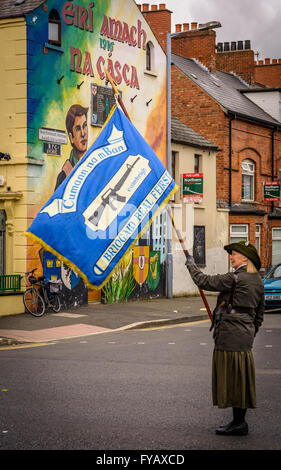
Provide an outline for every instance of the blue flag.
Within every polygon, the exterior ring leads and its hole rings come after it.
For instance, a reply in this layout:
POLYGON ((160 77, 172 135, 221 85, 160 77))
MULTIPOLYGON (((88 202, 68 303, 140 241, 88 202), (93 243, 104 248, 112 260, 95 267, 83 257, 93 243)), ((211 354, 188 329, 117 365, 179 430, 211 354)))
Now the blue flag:
POLYGON ((114 107, 98 137, 71 172, 40 211, 25 234, 33 239, 55 255, 82 277, 89 288, 99 289, 105 284, 124 255, 147 229, 157 214, 168 202, 177 189, 174 181, 155 153, 120 109, 114 107))

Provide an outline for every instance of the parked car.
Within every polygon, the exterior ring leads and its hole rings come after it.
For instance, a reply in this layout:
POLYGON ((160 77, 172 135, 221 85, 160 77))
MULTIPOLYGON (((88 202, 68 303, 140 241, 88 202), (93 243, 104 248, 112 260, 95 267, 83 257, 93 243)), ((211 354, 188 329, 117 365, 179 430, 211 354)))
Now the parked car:
POLYGON ((281 308, 281 263, 276 264, 265 276, 263 280, 264 281, 265 303, 266 308, 281 308))

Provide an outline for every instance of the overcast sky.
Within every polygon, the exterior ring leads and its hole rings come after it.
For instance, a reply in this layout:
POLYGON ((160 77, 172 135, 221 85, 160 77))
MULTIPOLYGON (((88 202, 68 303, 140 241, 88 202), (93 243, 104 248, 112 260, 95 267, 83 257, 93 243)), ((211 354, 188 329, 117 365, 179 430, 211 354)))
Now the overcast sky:
POLYGON ((216 29, 217 37, 217 42, 245 40, 250 40, 252 50, 260 53, 259 59, 270 58, 281 58, 281 30, 280 26, 281 14, 281 0, 163 0, 163 2, 152 0, 148 0, 144 2, 137 1, 137 3, 142 3, 156 4, 165 3, 167 8, 173 11, 172 20, 172 32, 175 32, 174 25, 178 23, 189 23, 193 22, 204 23, 211 21, 219 21, 223 27, 216 29))

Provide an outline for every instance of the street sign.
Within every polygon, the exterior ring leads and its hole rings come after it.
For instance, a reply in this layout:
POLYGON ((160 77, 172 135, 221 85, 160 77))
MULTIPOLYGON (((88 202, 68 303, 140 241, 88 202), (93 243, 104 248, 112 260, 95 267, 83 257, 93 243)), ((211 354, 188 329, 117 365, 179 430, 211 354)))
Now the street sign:
POLYGON ((67 135, 64 131, 55 129, 43 128, 39 128, 39 140, 50 142, 63 144, 67 144, 67 135))
POLYGON ((48 155, 61 156, 61 146, 60 144, 48 142, 44 142, 43 145, 43 152, 47 154, 48 155))
POLYGON ((280 181, 277 181, 273 182, 263 182, 263 200, 266 201, 280 201, 280 181))
POLYGON ((182 176, 182 192, 183 202, 202 202, 203 196, 203 173, 183 173, 182 176))

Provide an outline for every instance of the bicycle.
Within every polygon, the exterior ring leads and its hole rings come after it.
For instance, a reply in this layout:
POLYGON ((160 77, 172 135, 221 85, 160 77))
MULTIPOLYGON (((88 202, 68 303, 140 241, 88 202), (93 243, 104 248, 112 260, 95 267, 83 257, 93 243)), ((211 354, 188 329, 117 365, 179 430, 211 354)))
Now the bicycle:
POLYGON ((34 272, 38 269, 34 267, 34 269, 30 271, 25 273, 25 276, 20 277, 26 277, 28 282, 30 283, 30 287, 27 288, 23 295, 23 301, 25 308, 27 312, 34 316, 39 317, 45 313, 46 307, 50 307, 54 312, 58 313, 61 308, 61 303, 59 293, 62 288, 62 281, 45 281, 45 276, 39 276, 37 279, 34 275, 34 272), (34 287, 39 285, 39 288, 34 287))

